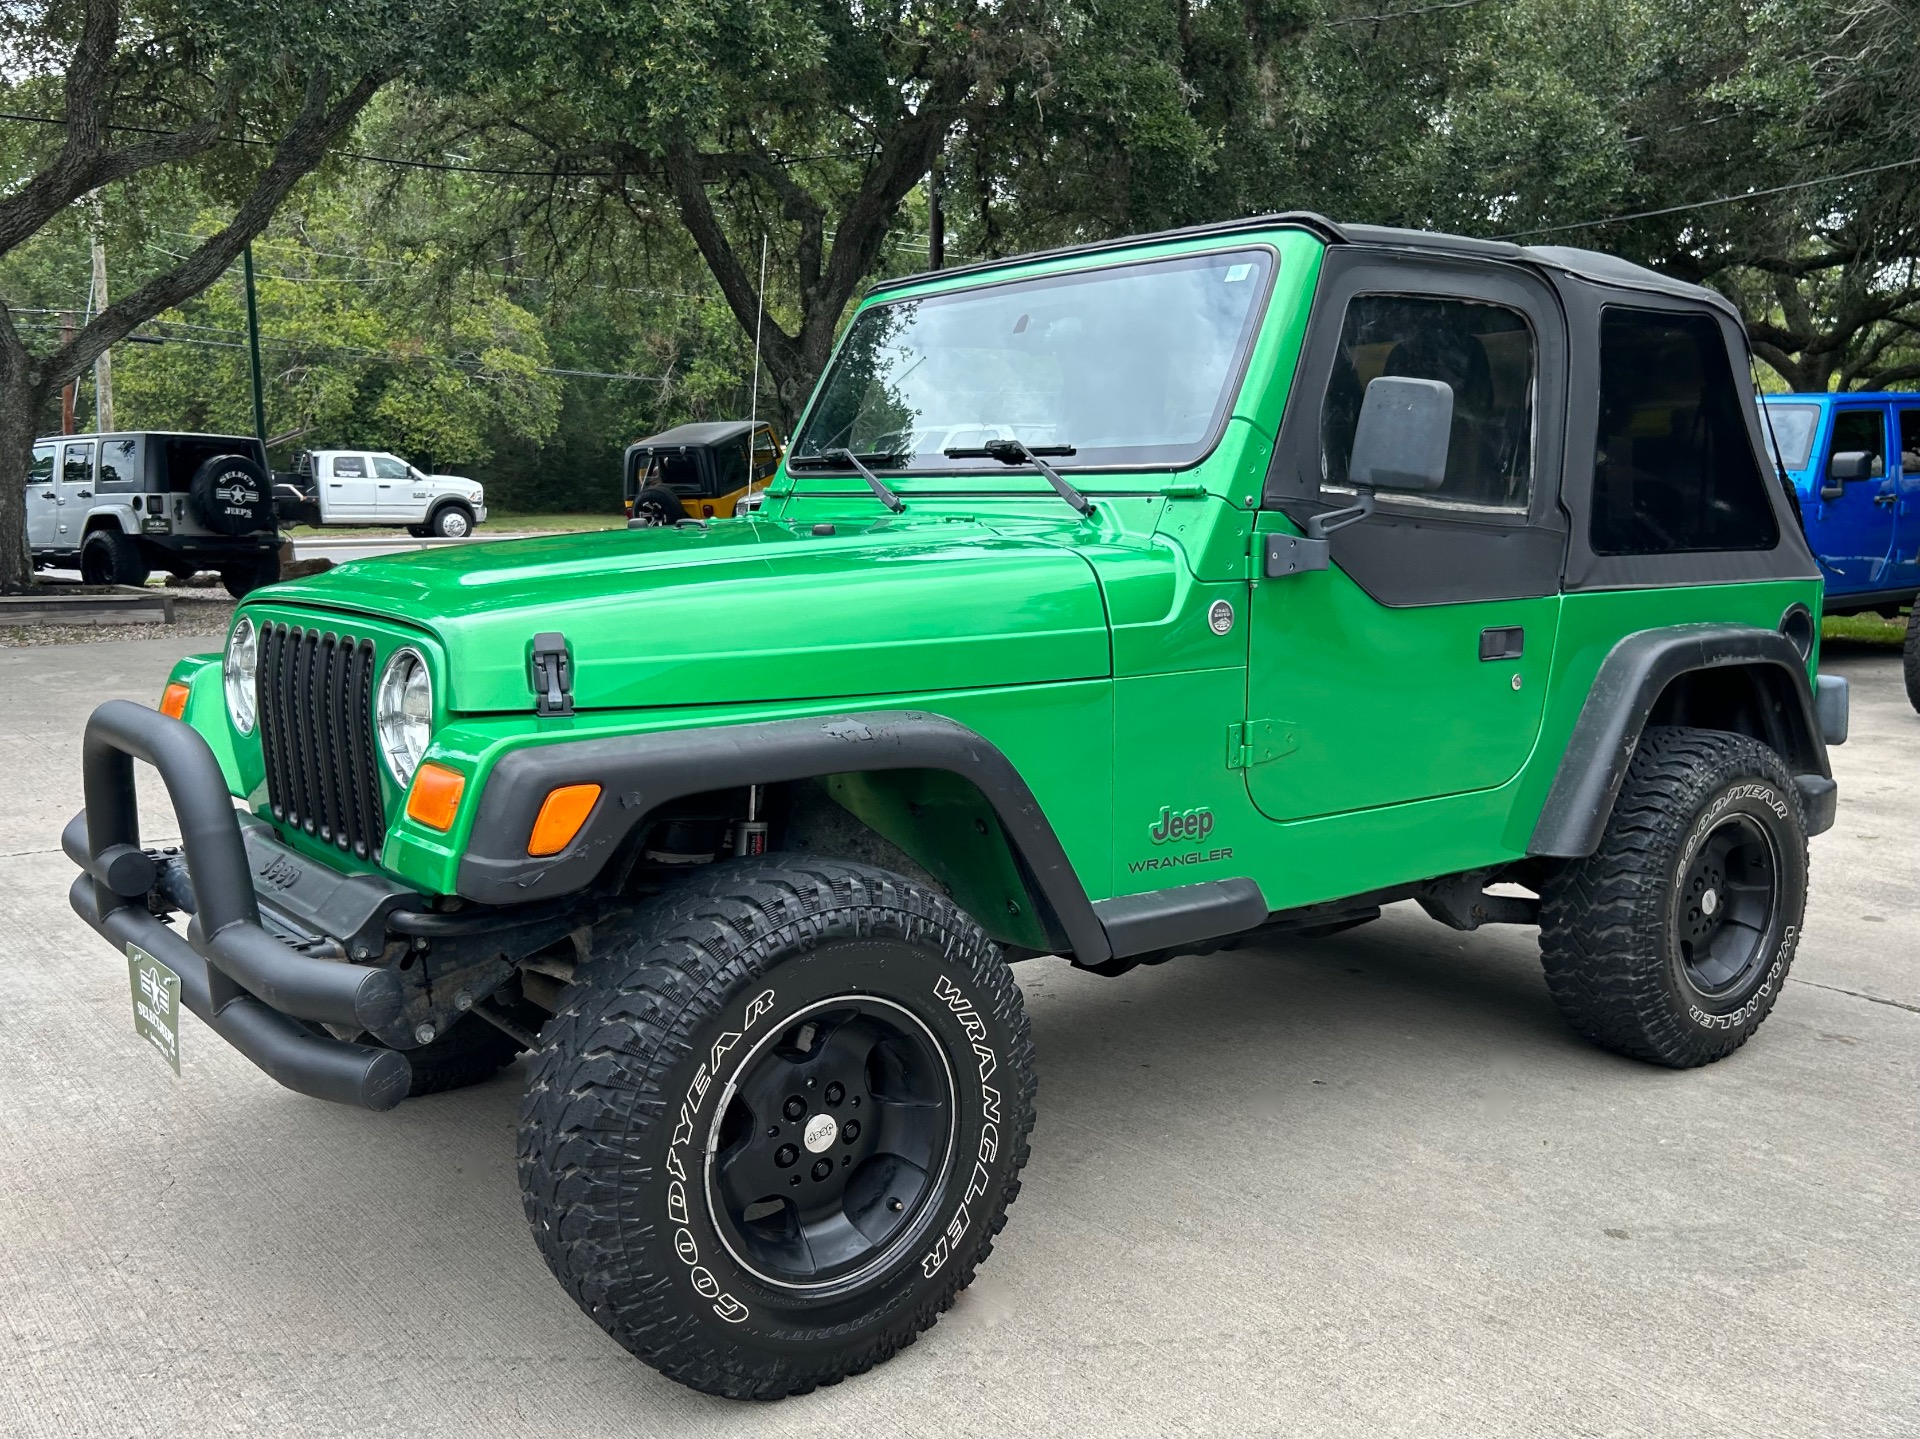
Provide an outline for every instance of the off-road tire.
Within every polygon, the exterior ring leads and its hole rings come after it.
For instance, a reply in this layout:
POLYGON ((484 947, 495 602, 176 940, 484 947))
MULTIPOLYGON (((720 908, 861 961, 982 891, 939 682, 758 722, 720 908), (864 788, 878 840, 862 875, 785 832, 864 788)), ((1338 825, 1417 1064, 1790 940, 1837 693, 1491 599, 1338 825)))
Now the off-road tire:
POLYGON ((1903 648, 1903 674, 1906 694, 1916 711, 1920 711, 1920 604, 1916 604, 1908 613, 1903 648))
POLYGON ((464 1016, 431 1043, 405 1052, 413 1071, 408 1097, 419 1097, 468 1087, 486 1080, 505 1068, 523 1051, 520 1042, 476 1015, 464 1016))
MULTIPOLYGON (((1033 1118, 1032 1040, 1020 996, 1002 955, 980 928, 940 894, 889 872, 850 862, 778 854, 723 862, 683 881, 613 934, 577 972, 533 1057, 519 1127, 519 1170, 526 1214, 548 1265, 584 1310, 624 1347, 671 1378, 721 1397, 770 1399, 807 1392, 883 1362, 933 1324, 987 1256, 1018 1189, 1033 1118), (730 1143, 721 1122, 753 1089, 756 1064, 811 1061, 811 1014, 827 1013, 817 1055, 834 1049, 832 1005, 889 1006, 926 1035, 945 1068, 943 1158, 920 1192, 890 1233, 846 1275, 810 1290, 774 1281, 740 1260, 718 1181, 731 1146, 770 1145, 759 1116, 730 1143)), ((839 1151, 815 1149, 813 1129, 837 1085, 809 1086, 805 1153, 790 1182, 801 1186, 839 1151)), ((864 1113, 882 1131, 882 1085, 864 1113)), ((794 1095, 769 1128, 794 1120, 794 1095)))
POLYGON ((1806 827, 1801 802, 1778 754, 1747 736, 1692 728, 1650 727, 1639 742, 1597 852, 1563 865, 1542 889, 1541 946, 1548 989, 1574 1029, 1605 1048, 1675 1069, 1702 1065, 1723 1058, 1751 1038, 1779 997, 1798 942, 1807 886, 1806 827), (1750 969, 1716 993, 1696 987, 1680 937, 1702 912, 1685 891, 1690 870, 1728 825, 1739 825, 1772 851, 1773 876, 1767 920, 1757 926, 1750 969))
POLYGON ((220 566, 219 573, 222 585, 233 598, 242 599, 260 587, 277 582, 281 573, 279 551, 266 551, 256 559, 230 562, 220 566))
POLYGON ((427 528, 430 535, 442 538, 466 538, 473 534, 476 523, 474 513, 466 504, 457 501, 440 504, 429 516, 427 528))
POLYGON ((81 552, 81 567, 83 582, 93 585, 143 586, 151 571, 136 541, 119 530, 101 529, 86 537, 81 552))

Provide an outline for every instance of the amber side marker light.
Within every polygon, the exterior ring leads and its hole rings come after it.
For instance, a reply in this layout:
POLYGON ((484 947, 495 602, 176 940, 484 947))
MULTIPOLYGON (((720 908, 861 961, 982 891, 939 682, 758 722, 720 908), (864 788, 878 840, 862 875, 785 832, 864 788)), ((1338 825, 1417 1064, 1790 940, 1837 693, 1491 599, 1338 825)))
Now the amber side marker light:
POLYGON ((558 854, 568 846, 577 835, 601 794, 601 785, 589 783, 558 787, 549 792, 534 823, 527 850, 529 857, 543 857, 558 854))
POLYGON ((465 776, 456 770, 434 763, 423 763, 418 768, 409 792, 406 807, 407 816, 430 828, 443 832, 450 830, 455 819, 466 781, 465 776))
POLYGON ((187 685, 177 682, 170 682, 164 689, 159 708, 161 713, 172 718, 179 719, 183 717, 190 693, 187 685))

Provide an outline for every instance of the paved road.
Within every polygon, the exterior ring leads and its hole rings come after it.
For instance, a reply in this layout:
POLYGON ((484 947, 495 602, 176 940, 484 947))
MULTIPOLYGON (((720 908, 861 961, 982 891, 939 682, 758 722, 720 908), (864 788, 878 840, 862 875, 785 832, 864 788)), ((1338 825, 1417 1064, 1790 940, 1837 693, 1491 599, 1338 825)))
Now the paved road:
POLYGON ((283 1092, 188 1019, 179 1081, 133 1040, 124 968, 67 910, 55 831, 78 804, 76 740, 86 709, 110 693, 151 698, 181 640, 0 651, 9 715, 0 742, 0 1157, 0 1432, 9 1436, 270 1434, 475 1436, 963 1434, 1912 1434, 1920 1431, 1920 1124, 1920 847, 1920 727, 1887 656, 1839 659, 1856 686, 1854 741, 1835 754, 1844 794, 1839 828, 1815 842, 1815 891, 1798 964, 1779 1008, 1755 1043, 1712 1069, 1675 1075, 1596 1052, 1566 1032, 1542 989, 1531 930, 1454 935, 1402 906, 1364 930, 1283 950, 1186 960, 1109 982, 1046 959, 1020 968, 1040 1050, 1042 1111, 1026 1185, 993 1258, 951 1314, 909 1351, 867 1376, 778 1407, 740 1407, 690 1394, 627 1358, 551 1282, 523 1228, 510 1155, 519 1067, 489 1085, 371 1116, 283 1092))

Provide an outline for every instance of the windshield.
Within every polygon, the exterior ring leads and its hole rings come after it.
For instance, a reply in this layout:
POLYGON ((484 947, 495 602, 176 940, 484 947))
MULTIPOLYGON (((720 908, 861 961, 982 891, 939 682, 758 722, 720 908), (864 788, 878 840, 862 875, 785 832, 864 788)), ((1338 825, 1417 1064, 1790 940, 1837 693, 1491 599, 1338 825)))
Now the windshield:
POLYGON ((863 456, 885 455, 889 470, 979 469, 982 461, 954 461, 943 453, 1009 437, 1037 447, 1073 446, 1072 458, 1055 461, 1059 467, 1179 466, 1197 461, 1210 449, 1242 369, 1274 260, 1269 250, 1248 249, 1085 271, 874 306, 857 317, 793 446, 789 462, 804 467, 843 447, 863 456))
POLYGON ((1781 461, 1788 470, 1795 471, 1805 469, 1810 460, 1820 412, 1818 405, 1770 403, 1765 411, 1772 433, 1779 447, 1781 461))

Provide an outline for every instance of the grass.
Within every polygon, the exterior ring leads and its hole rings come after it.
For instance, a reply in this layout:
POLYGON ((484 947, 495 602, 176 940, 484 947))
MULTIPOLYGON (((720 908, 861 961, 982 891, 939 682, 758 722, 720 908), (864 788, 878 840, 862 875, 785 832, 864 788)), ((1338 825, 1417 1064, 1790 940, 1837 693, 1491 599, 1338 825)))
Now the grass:
POLYGON ((1844 616, 1829 616, 1822 621, 1822 643, 1838 640, 1851 643, 1898 650, 1903 646, 1906 622, 1904 617, 1889 620, 1871 612, 1844 616))
MULTIPOLYGON (((494 510, 476 532, 478 538, 486 538, 490 532, 497 534, 535 532, 581 532, 625 527, 625 517, 621 512, 583 514, 561 513, 510 513, 494 510)), ((282 531, 286 536, 296 539, 331 537, 405 535, 404 528, 399 526, 293 526, 282 531)))

